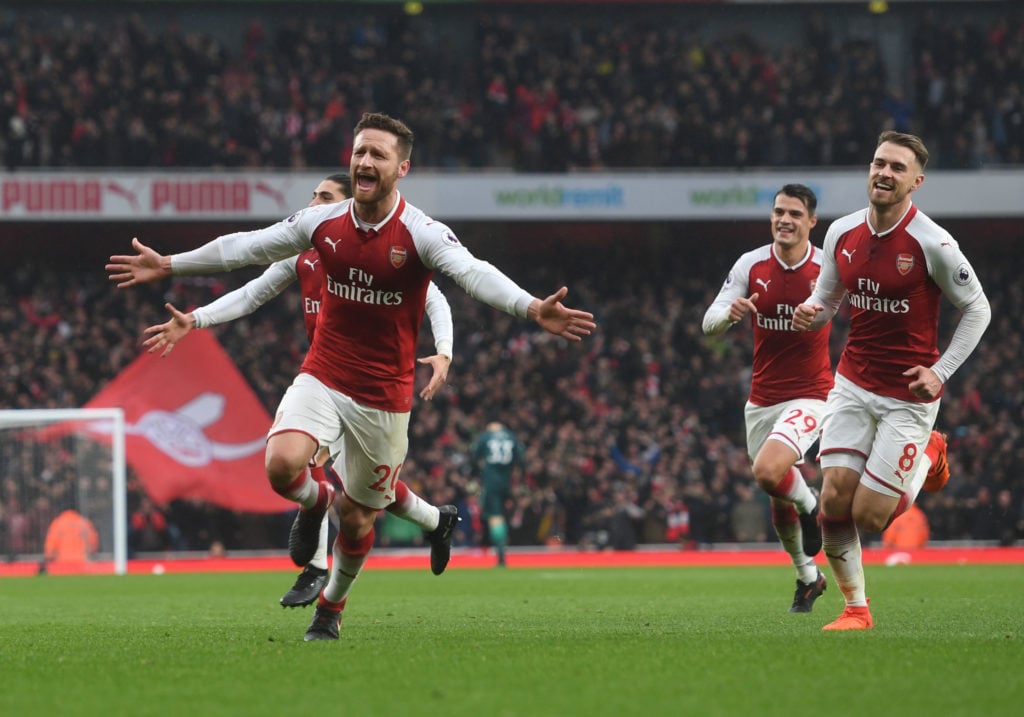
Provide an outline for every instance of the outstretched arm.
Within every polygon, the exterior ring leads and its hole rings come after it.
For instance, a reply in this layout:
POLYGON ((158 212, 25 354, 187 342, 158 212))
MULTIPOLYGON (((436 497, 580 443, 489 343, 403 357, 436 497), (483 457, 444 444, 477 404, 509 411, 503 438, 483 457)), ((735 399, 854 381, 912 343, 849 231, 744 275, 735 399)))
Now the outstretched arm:
POLYGON ((418 227, 414 237, 415 246, 426 266, 446 274, 473 297, 511 315, 528 318, 535 321, 548 332, 572 341, 580 341, 583 336, 589 335, 596 327, 591 313, 568 308, 560 302, 568 293, 566 286, 541 301, 517 285, 514 281, 488 262, 476 258, 458 240, 450 229, 441 223, 430 221, 423 227, 418 227))
POLYGON ((132 245, 137 253, 133 255, 117 255, 111 256, 105 268, 109 275, 109 280, 115 282, 118 288, 127 288, 138 284, 151 283, 171 276, 171 259, 142 244, 137 238, 133 238, 132 245))
POLYGON ((535 321, 548 332, 572 341, 580 341, 583 336, 588 336, 596 327, 592 313, 565 307, 560 301, 568 294, 568 288, 563 286, 555 293, 542 300, 534 298, 527 311, 527 317, 535 321))
POLYGON ((276 296, 296 280, 295 258, 274 264, 258 277, 239 288, 227 293, 214 301, 187 314, 180 312, 170 304, 165 304, 172 316, 171 320, 163 324, 148 327, 144 333, 151 336, 142 344, 152 353, 162 348, 162 356, 168 355, 175 345, 193 328, 206 328, 231 321, 250 314, 276 296))
POLYGON ((296 281, 297 275, 294 257, 287 260, 274 263, 258 277, 248 282, 244 286, 227 293, 210 303, 194 310, 195 328, 205 328, 229 322, 248 315, 277 296, 286 288, 296 281))
POLYGON ((165 323, 148 327, 143 333, 149 337, 143 342, 143 346, 147 348, 150 354, 162 349, 161 357, 165 357, 171 352, 175 345, 195 327, 195 318, 193 313, 186 314, 178 310, 172 304, 168 303, 164 305, 171 315, 171 319, 165 323))
POLYGON ((161 255, 134 238, 133 247, 138 254, 111 256, 106 268, 110 278, 120 289, 156 281, 172 275, 194 275, 228 271, 255 264, 268 264, 296 255, 311 247, 310 237, 317 224, 336 209, 336 205, 318 205, 301 211, 288 219, 263 229, 246 232, 238 232, 221 236, 194 250, 168 256, 161 255))

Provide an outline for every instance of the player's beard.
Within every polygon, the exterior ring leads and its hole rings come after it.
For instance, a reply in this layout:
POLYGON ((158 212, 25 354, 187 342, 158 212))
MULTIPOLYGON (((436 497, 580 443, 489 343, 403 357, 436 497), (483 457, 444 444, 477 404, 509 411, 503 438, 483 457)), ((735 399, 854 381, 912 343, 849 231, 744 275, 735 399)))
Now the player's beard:
POLYGON ((360 188, 357 181, 353 183, 353 196, 358 206, 362 206, 371 211, 360 212, 360 215, 370 213, 389 197, 396 187, 398 178, 397 173, 389 174, 377 173, 376 178, 376 185, 374 189, 368 192, 360 188))
POLYGON ((872 178, 868 184, 868 195, 870 203, 877 209, 884 210, 901 204, 909 192, 897 182, 893 182, 893 189, 883 190, 879 190, 877 195, 875 186, 876 179, 872 178))

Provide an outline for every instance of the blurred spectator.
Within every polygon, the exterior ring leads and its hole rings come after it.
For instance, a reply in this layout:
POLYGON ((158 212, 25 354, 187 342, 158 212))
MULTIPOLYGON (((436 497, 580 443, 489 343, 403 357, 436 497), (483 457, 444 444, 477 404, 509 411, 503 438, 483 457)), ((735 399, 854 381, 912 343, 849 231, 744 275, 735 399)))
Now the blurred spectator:
POLYGON ((740 482, 735 485, 736 500, 733 504, 730 519, 733 540, 737 542, 767 542, 767 532, 766 507, 750 484, 740 482))
POLYGON ((129 516, 128 545, 130 554, 141 552, 167 551, 173 548, 180 548, 180 540, 176 539, 177 529, 168 523, 166 516, 156 507, 148 497, 144 496, 140 499, 139 505, 129 516))
POLYGON ((615 550, 634 550, 638 542, 638 527, 645 515, 644 509, 637 504, 633 490, 626 485, 616 486, 613 492, 613 503, 609 506, 607 522, 609 537, 609 547, 615 550))
POLYGON ((99 541, 97 532, 92 522, 73 509, 69 508, 60 513, 49 525, 45 537, 44 558, 46 563, 57 563, 80 564, 85 563, 97 551, 99 541))
POLYGON ((1024 524, 1019 511, 1013 502, 1013 496, 1010 490, 1005 488, 998 491, 992 517, 996 535, 999 545, 1005 547, 1014 545, 1016 541, 1024 532, 1024 524))
POLYGON ((452 543, 459 546, 483 546, 487 539, 481 506, 479 500, 479 490, 475 484, 470 485, 459 508, 460 520, 456 527, 456 533, 452 543))
POLYGON ((921 509, 915 504, 897 518, 881 534, 882 547, 903 550, 907 550, 925 547, 929 538, 929 525, 927 517, 921 509))
POLYGON ((977 487, 975 495, 966 501, 970 517, 970 534, 974 539, 985 540, 997 540, 1000 536, 1000 527, 994 519, 995 508, 993 504, 991 489, 986 485, 981 485, 977 487))
POLYGON ((13 561, 20 555, 33 552, 33 548, 28 530, 28 518, 21 510, 18 502, 12 492, 7 492, 8 498, 4 501, 3 516, 3 521, 5 544, 4 554, 7 559, 13 561))

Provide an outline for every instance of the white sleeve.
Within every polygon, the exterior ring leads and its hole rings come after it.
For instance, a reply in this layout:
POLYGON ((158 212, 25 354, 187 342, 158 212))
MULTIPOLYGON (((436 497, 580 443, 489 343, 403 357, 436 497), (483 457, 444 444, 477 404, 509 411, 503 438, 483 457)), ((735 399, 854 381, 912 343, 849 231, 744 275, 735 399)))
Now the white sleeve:
POLYGON ((822 327, 830 321, 837 311, 846 295, 846 290, 839 275, 835 260, 835 251, 839 237, 847 227, 838 220, 830 225, 823 243, 821 268, 812 294, 804 303, 821 306, 825 309, 818 313, 811 323, 809 330, 815 330, 822 327))
POLYGON ((171 256, 172 275, 206 274, 233 270, 245 266, 257 264, 269 264, 298 254, 312 246, 311 239, 313 231, 324 219, 327 212, 321 210, 334 208, 338 205, 320 205, 307 208, 276 224, 257 230, 223 235, 194 250, 177 254, 171 256))
POLYGON ((196 328, 204 328, 228 322, 249 314, 276 296, 297 279, 294 257, 286 260, 274 263, 259 277, 217 299, 211 303, 193 310, 196 328))
POLYGON ((439 222, 427 221, 410 225, 416 249, 426 267, 440 271, 450 277, 469 294, 478 300, 506 313, 525 318, 529 307, 535 297, 527 292, 493 265, 475 257, 459 241, 451 229, 439 222))
POLYGON ((940 356, 937 362, 931 367, 940 380, 945 384, 956 370, 963 364, 979 342, 991 319, 991 309, 986 296, 983 292, 966 306, 960 307, 963 313, 946 350, 940 356))
POLYGON ((950 302, 963 312, 948 346, 931 368, 944 384, 952 375, 966 360, 978 344, 991 319, 991 308, 977 275, 952 236, 945 233, 938 242, 922 242, 930 275, 950 302))
POLYGON ((733 266, 729 272, 715 299, 705 312, 702 324, 703 334, 710 336, 721 334, 734 324, 729 318, 729 312, 731 305, 735 299, 747 296, 748 292, 748 271, 741 265, 745 263, 743 255, 733 266))
POLYGON ((432 332, 437 353, 451 359, 453 350, 454 329, 451 308, 446 298, 433 281, 429 283, 426 299, 425 310, 431 325, 432 332))

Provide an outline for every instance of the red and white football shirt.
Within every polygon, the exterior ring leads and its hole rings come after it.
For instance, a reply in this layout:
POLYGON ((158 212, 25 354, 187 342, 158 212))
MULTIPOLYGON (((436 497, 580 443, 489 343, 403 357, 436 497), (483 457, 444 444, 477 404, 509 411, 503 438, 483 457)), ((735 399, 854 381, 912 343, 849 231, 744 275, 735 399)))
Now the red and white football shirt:
POLYGON ((901 374, 916 365, 931 366, 938 360, 938 327, 940 298, 944 295, 957 307, 965 306, 983 292, 980 283, 955 240, 946 231, 912 205, 898 224, 883 234, 875 234, 867 219, 867 210, 862 210, 837 220, 829 227, 823 246, 825 258, 817 288, 809 302, 836 306, 845 292, 850 304, 850 330, 847 344, 836 371, 871 393, 906 401, 921 402, 908 388, 909 380, 901 374))
POLYGON ((757 293, 756 311, 749 314, 754 333, 753 372, 749 401, 757 406, 770 406, 800 398, 825 399, 834 383, 829 354, 829 328, 811 332, 796 331, 791 327, 794 308, 806 299, 808 292, 813 291, 821 263, 821 251, 809 244, 806 256, 795 266, 789 267, 775 255, 773 245, 769 244, 743 254, 733 266, 717 297, 708 309, 705 323, 727 314, 733 300, 757 293))

